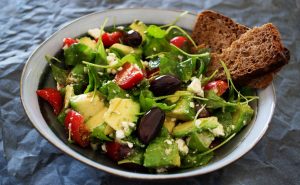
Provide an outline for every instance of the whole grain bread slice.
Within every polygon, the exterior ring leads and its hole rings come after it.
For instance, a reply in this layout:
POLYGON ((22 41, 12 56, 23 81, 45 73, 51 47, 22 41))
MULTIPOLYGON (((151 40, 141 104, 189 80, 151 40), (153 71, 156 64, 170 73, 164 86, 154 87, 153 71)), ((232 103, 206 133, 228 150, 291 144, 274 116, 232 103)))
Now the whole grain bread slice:
MULTIPOLYGON (((207 72, 208 75, 212 74, 215 70, 219 69, 219 73, 214 77, 217 79, 221 79, 225 80, 226 76, 222 67, 219 61, 223 61, 226 65, 230 72, 233 80, 239 84, 244 85, 251 83, 254 85, 253 80, 254 79, 266 78, 265 75, 270 75, 275 72, 288 62, 288 58, 285 52, 286 50, 283 46, 281 42, 280 35, 276 27, 273 24, 269 23, 260 27, 256 27, 252 29, 241 35, 239 39, 236 40, 231 43, 230 47, 222 50, 222 53, 212 53, 212 57, 210 65, 207 72)), ((266 80, 267 82, 270 80, 266 80)))
MULTIPOLYGON (((223 49, 227 48, 231 46, 232 42, 240 38, 240 36, 250 29, 245 26, 237 23, 231 19, 214 11, 206 10, 199 14, 195 25, 193 30, 192 37, 198 45, 201 45, 205 47, 210 48, 213 53, 213 60, 215 57, 216 53, 222 53, 223 49)), ((274 70, 262 75, 256 77, 252 77, 252 78, 242 82, 242 84, 254 88, 263 88, 269 85, 272 81, 275 74, 281 68, 274 70)), ((285 47, 285 58, 289 59, 289 52, 285 47)), ((213 68, 213 64, 209 68, 209 69, 213 68)), ((208 75, 212 72, 209 70, 208 75)))
POLYGON ((230 46, 232 42, 236 40, 249 29, 245 26, 235 22, 231 19, 214 11, 207 10, 198 14, 197 20, 192 33, 192 37, 196 44, 201 45, 199 44, 204 44, 204 46, 211 49, 211 52, 221 53, 223 48, 224 49, 230 46))

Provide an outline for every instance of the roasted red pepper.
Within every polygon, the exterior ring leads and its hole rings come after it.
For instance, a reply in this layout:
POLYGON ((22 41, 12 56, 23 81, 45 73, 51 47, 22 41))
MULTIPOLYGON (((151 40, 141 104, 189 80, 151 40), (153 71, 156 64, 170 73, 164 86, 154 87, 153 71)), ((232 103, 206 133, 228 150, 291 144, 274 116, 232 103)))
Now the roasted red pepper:
POLYGON ((115 77, 116 83, 123 89, 130 89, 134 87, 136 85, 142 80, 144 76, 143 72, 136 64, 132 64, 127 62, 122 66, 122 70, 117 73, 115 77))
POLYGON ((55 114, 58 115, 60 113, 62 106, 63 99, 59 91, 53 88, 43 88, 45 89, 38 90, 36 91, 37 95, 47 101, 53 108, 55 114))
POLYGON ((90 133, 88 129, 86 127, 84 123, 84 117, 80 114, 77 112, 73 110, 70 110, 67 114, 65 120, 65 126, 68 131, 71 135, 70 136, 73 141, 83 147, 85 147, 89 145, 89 139, 90 133))
POLYGON ((102 35, 102 41, 105 47, 109 47, 114 44, 116 43, 120 43, 121 38, 122 36, 122 32, 118 31, 114 31, 116 32, 109 33, 107 32, 102 35))
POLYGON ((220 80, 218 80, 210 82, 204 86, 204 90, 212 90, 219 96, 221 96, 228 88, 228 83, 224 81, 220 80))

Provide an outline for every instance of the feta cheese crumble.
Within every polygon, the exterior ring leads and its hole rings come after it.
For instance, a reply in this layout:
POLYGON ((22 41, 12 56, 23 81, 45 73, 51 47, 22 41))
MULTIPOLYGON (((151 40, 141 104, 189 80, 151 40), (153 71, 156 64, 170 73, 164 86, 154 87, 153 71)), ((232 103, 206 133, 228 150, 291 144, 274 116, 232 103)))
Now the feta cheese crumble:
POLYGON ((117 139, 121 139, 125 138, 125 134, 123 130, 117 130, 116 133, 116 137, 117 139))
POLYGON ((177 139, 175 142, 177 143, 178 149, 181 153, 185 155, 188 154, 189 150, 184 140, 182 139, 177 139))
POLYGON ((199 78, 193 77, 191 78, 192 80, 190 84, 191 85, 188 85, 187 89, 188 91, 193 93, 201 97, 204 97, 204 92, 201 86, 201 75, 199 78))
POLYGON ((88 34, 94 38, 95 38, 95 39, 100 37, 101 32, 99 28, 92 28, 94 29, 89 29, 88 32, 88 34))
POLYGON ((217 127, 211 130, 212 134, 217 137, 218 136, 224 136, 225 135, 223 125, 219 124, 217 127))

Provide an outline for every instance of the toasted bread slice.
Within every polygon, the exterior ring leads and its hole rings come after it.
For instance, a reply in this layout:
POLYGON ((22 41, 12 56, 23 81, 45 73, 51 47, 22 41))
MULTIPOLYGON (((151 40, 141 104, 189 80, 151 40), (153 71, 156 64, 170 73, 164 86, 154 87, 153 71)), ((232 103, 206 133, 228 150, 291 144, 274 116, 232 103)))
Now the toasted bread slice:
POLYGON ((228 48, 232 42, 236 40, 249 29, 245 26, 239 24, 235 22, 231 19, 225 16, 215 12, 207 10, 199 14, 195 25, 192 33, 192 37, 196 44, 201 45, 199 44, 204 44, 206 47, 211 49, 211 52, 221 53, 223 49, 228 48))
MULTIPOLYGON (((237 23, 231 19, 214 11, 206 10, 199 14, 195 25, 193 30, 192 37, 197 44, 211 49, 212 53, 213 52, 221 53, 223 49, 230 47, 231 43, 239 38, 244 33, 250 29, 243 25, 237 23)), ((256 78, 252 80, 246 85, 253 88, 264 88, 269 85, 272 81, 275 73, 269 73, 271 74, 266 74, 261 77, 256 78)))
MULTIPOLYGON (((269 23, 259 27, 253 28, 240 36, 240 38, 232 42, 230 47, 222 50, 221 54, 213 53, 211 63, 207 71, 208 75, 212 73, 218 69, 219 73, 214 77, 217 79, 226 79, 226 76, 220 63, 222 60, 226 65, 230 72, 233 80, 239 84, 246 85, 250 83, 255 86, 253 79, 260 79, 263 86, 270 81, 271 77, 269 76, 288 62, 288 57, 285 52, 286 50, 283 46, 281 42, 280 35, 276 27, 273 24, 269 23), (266 76, 267 75, 269 80, 265 80, 266 76)), ((260 83, 258 80, 256 83, 260 83)))

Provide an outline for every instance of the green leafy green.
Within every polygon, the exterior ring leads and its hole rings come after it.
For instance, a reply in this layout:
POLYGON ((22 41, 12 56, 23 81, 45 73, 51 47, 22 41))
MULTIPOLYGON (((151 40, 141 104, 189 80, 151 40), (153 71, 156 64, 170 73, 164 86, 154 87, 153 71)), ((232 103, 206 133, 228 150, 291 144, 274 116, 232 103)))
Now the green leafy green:
POLYGON ((58 84, 62 85, 66 85, 66 80, 68 75, 68 71, 61 68, 53 64, 51 61, 52 59, 56 60, 54 58, 46 55, 45 57, 47 62, 49 63, 49 65, 51 68, 52 75, 54 79, 58 84))
POLYGON ((205 155, 199 154, 192 154, 190 153, 183 158, 181 162, 182 162, 180 168, 189 168, 201 166, 208 164, 211 159, 212 159, 214 155, 213 152, 211 152, 205 155))
POLYGON ((182 62, 178 62, 176 66, 176 70, 177 74, 179 77, 179 79, 185 82, 186 82, 191 79, 192 76, 196 66, 196 60, 192 58, 190 58, 182 62))
POLYGON ((121 64, 123 64, 127 62, 134 64, 136 64, 138 66, 140 66, 138 67, 142 69, 144 68, 142 64, 139 56, 135 54, 128 54, 124 56, 121 60, 121 64))
POLYGON ((133 164, 143 165, 144 155, 144 151, 140 149, 135 148, 133 152, 126 158, 117 162, 119 163, 117 164, 135 163, 133 164))
POLYGON ((104 83, 100 89, 100 92, 109 100, 110 100, 116 97, 122 98, 126 98, 126 91, 120 88, 117 84, 112 81, 107 81, 109 82, 104 83))
POLYGON ((85 91, 83 92, 85 93, 92 92, 90 91, 95 91, 101 86, 101 82, 102 82, 95 68, 92 66, 87 65, 88 73, 89 83, 85 91))
POLYGON ((86 67, 82 64, 80 63, 76 65, 74 65, 76 66, 72 69, 67 78, 67 83, 68 85, 71 84, 73 85, 75 95, 76 94, 81 94, 83 92, 83 88, 87 85, 88 81, 88 75, 86 74, 84 68, 86 67))
POLYGON ((150 25, 147 29, 146 31, 147 35, 151 36, 155 38, 160 38, 158 39, 163 38, 166 36, 166 31, 155 25, 150 25))
POLYGON ((158 107, 163 110, 166 111, 172 110, 176 105, 177 104, 169 105, 165 104, 167 103, 160 103, 156 102, 154 97, 151 91, 147 90, 142 90, 140 94, 139 101, 141 108, 143 111, 147 111, 154 107, 158 107))
POLYGON ((68 48, 64 50, 65 61, 66 65, 68 65, 75 66, 75 65, 80 63, 83 61, 92 62, 95 57, 95 53, 91 48, 84 44, 78 43, 74 44, 73 44, 68 48))
POLYGON ((212 109, 223 108, 221 109, 229 108, 225 110, 230 110, 234 111, 236 106, 236 104, 235 103, 227 102, 222 98, 217 95, 214 91, 210 90, 205 92, 205 98, 209 99, 208 100, 203 102, 205 103, 207 108, 212 109))
POLYGON ((99 127, 94 128, 91 134, 91 136, 101 140, 107 141, 111 141, 113 140, 105 135, 105 130, 107 125, 108 124, 104 123, 98 126, 99 127))
POLYGON ((143 53, 145 57, 151 56, 159 53, 164 52, 170 51, 170 45, 168 41, 164 38, 159 38, 147 37, 147 39, 145 45, 143 47, 143 53))

